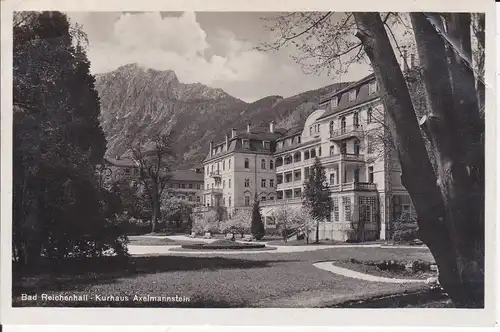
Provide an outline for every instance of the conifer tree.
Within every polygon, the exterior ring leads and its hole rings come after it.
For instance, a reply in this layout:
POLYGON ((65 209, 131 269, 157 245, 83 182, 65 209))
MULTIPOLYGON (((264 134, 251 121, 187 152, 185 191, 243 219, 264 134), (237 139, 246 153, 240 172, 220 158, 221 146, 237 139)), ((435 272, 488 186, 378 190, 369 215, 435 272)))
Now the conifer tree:
POLYGON ((263 238, 265 233, 265 230, 260 209, 260 203, 256 195, 255 197, 252 212, 251 232, 255 239, 259 240, 263 238))

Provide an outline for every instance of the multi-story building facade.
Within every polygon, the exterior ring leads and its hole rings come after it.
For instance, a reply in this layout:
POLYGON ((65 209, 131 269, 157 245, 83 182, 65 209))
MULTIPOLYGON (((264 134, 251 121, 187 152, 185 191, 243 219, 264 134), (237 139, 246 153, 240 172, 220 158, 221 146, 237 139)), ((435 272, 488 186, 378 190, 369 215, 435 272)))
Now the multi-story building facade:
POLYGON ((274 154, 276 140, 286 131, 282 129, 275 129, 273 121, 268 127, 252 127, 249 123, 245 132, 237 133, 235 129, 231 129, 231 135, 227 135, 224 142, 217 144, 210 143, 209 153, 203 163, 205 177, 204 181, 205 187, 203 204, 207 207, 225 206, 229 215, 236 209, 249 209, 253 204, 256 195, 262 200, 274 200, 276 179, 274 154))
POLYGON ((318 109, 307 118, 303 126, 286 130, 275 130, 273 122, 268 129, 252 130, 249 125, 247 132, 236 136, 235 132, 224 142, 216 145, 210 144, 210 153, 204 162, 205 172, 205 205, 224 206, 229 209, 251 206, 255 195, 260 200, 266 227, 273 227, 272 211, 283 204, 295 209, 301 208, 302 190, 316 156, 325 168, 329 186, 332 193, 333 207, 330 220, 323 221, 320 226, 320 238, 347 240, 361 233, 365 240, 388 238, 389 224, 405 211, 412 212, 411 201, 400 180, 401 170, 385 126, 385 113, 379 95, 377 82, 372 74, 342 89, 324 97, 320 102, 318 109))

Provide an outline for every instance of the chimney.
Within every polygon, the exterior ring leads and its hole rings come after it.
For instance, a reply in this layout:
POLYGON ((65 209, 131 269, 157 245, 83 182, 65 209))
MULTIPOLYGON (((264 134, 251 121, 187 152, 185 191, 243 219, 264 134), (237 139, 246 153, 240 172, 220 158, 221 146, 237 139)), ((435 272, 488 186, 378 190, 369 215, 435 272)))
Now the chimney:
POLYGON ((225 150, 228 151, 229 147, 229 138, 227 134, 225 136, 225 150))
POLYGON ((236 131, 233 127, 231 130, 231 138, 235 138, 236 134, 236 131))
POLYGON ((249 122, 247 125, 247 133, 250 133, 251 125, 249 122))
POLYGON ((274 128, 275 124, 274 119, 272 122, 271 120, 269 127, 269 131, 272 133, 274 133, 274 128))
POLYGON ((407 71, 408 70, 407 61, 408 55, 408 51, 405 49, 403 49, 402 52, 402 63, 403 71, 407 71))
POLYGON ((210 141, 209 145, 210 153, 209 151, 209 156, 212 157, 213 155, 213 141, 210 141))

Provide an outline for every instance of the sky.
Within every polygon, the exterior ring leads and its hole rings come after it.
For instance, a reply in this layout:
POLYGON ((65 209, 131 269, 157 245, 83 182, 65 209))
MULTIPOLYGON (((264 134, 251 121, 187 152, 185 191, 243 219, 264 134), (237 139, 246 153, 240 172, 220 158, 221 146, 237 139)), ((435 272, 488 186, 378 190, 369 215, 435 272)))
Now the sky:
POLYGON ((265 16, 273 16, 277 13, 249 12, 143 12, 130 13, 122 12, 72 12, 68 14, 71 22, 81 24, 89 39, 87 54, 91 62, 91 70, 94 74, 112 71, 122 65, 133 63, 159 70, 173 70, 182 83, 192 83, 199 82, 214 88, 221 88, 231 95, 247 102, 252 102, 267 96, 276 95, 287 97, 309 90, 319 88, 336 82, 358 80, 369 73, 368 65, 358 65, 341 77, 330 77, 325 74, 304 74, 302 67, 289 57, 297 52, 295 48, 288 47, 275 52, 265 52, 254 50, 261 43, 270 40, 271 33, 265 26, 261 18, 265 16))

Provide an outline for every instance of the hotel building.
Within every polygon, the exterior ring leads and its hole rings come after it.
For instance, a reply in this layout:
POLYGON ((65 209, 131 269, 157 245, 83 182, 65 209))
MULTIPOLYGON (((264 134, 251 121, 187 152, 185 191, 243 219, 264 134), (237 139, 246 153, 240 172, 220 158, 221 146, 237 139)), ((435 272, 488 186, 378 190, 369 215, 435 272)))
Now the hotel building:
POLYGON ((389 235, 390 224, 405 211, 413 214, 410 198, 400 180, 401 171, 398 159, 391 144, 387 139, 388 134, 385 124, 385 112, 379 96, 377 83, 373 74, 321 98, 317 111, 309 115, 303 126, 284 130, 275 128, 274 123, 265 128, 247 126, 246 132, 238 134, 233 129, 223 142, 216 144, 210 143, 209 153, 203 163, 204 171, 204 184, 203 205, 208 206, 224 206, 230 215, 234 209, 250 209, 256 196, 260 200, 266 227, 274 227, 272 211, 283 203, 294 209, 301 208, 301 198, 305 180, 317 155, 325 169, 329 186, 332 193, 333 207, 330 220, 322 221, 319 230, 321 239, 350 240, 356 233, 352 230, 358 230, 365 240, 386 239, 389 235))

